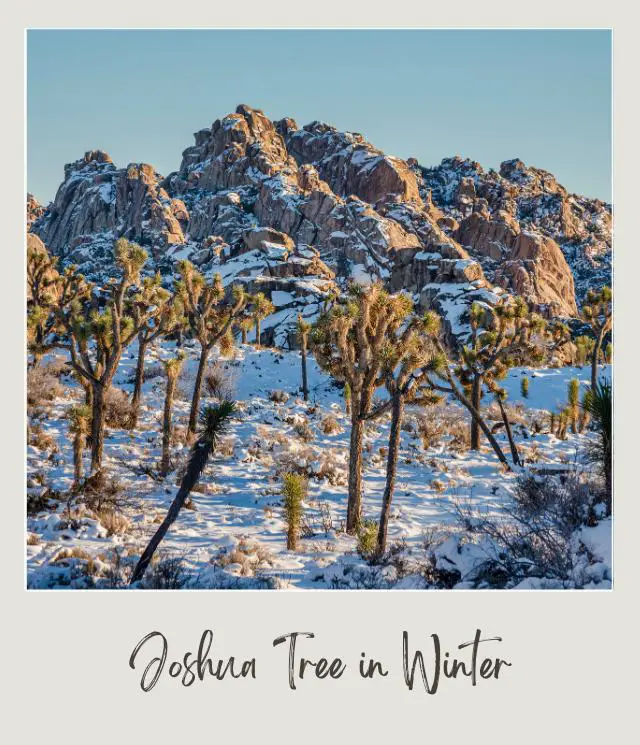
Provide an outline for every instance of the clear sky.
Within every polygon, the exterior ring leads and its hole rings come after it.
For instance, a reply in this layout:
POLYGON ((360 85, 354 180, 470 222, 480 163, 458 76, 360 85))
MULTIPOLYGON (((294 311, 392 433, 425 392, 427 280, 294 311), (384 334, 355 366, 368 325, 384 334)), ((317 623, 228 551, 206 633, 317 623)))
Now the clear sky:
POLYGON ((63 165, 81 157, 87 149, 105 149, 119 167, 132 162, 148 162, 164 175, 179 168, 182 151, 193 143, 192 133, 235 109, 240 102, 263 110, 271 119, 293 116, 300 126, 318 118, 344 130, 358 131, 383 151, 431 166, 454 154, 472 158, 488 168, 515 157, 552 172, 570 191, 607 200, 611 199, 611 39, 609 31, 267 31, 28 31, 27 109, 28 113, 28 189, 43 203, 50 201, 63 177, 63 165))

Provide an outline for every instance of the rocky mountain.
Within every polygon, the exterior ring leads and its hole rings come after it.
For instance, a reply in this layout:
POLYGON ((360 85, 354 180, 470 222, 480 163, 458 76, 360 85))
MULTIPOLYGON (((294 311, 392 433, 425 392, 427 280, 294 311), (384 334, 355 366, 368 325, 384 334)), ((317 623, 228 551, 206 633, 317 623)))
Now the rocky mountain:
POLYGON ((241 104, 237 110, 196 133, 194 144, 183 152, 180 169, 164 178, 150 165, 137 163, 118 169, 104 151, 92 151, 65 168, 65 176, 52 203, 44 210, 32 197, 28 201, 28 226, 65 264, 73 263, 98 282, 111 269, 113 240, 123 235, 144 245, 150 254, 149 270, 161 271, 169 283, 176 260, 187 257, 206 274, 220 272, 226 284, 241 282, 270 296, 278 310, 265 325, 274 344, 292 344, 292 326, 298 311, 312 319, 336 284, 381 280, 394 290, 410 291, 423 308, 433 307, 442 314, 452 335, 463 336, 468 331, 467 310, 473 300, 494 304, 503 292, 518 292, 547 316, 576 316, 576 300, 589 284, 608 282, 611 256, 611 210, 608 204, 568 194, 550 174, 513 160, 503 163, 498 173, 456 156, 431 169, 384 154, 356 133, 343 132, 318 121, 300 128, 292 118, 273 122, 260 111, 241 104))

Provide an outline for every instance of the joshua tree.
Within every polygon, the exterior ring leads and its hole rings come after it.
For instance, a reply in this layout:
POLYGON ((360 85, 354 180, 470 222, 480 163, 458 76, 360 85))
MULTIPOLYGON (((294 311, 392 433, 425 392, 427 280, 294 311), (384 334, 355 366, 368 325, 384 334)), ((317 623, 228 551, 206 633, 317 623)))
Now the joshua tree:
POLYGON ((220 274, 216 274, 212 281, 208 283, 189 261, 181 261, 178 265, 180 281, 176 283, 176 293, 181 299, 191 332, 200 346, 200 354, 189 418, 188 431, 191 438, 195 435, 203 381, 209 355, 215 344, 225 337, 244 310, 249 299, 241 286, 235 285, 230 294, 225 292, 220 274))
POLYGON ((349 476, 347 522, 347 532, 356 534, 361 515, 363 425, 372 413, 373 396, 375 389, 385 383, 384 350, 388 347, 389 339, 403 325, 412 309, 411 299, 403 295, 389 295, 379 283, 368 288, 352 285, 344 296, 340 297, 330 309, 321 315, 313 331, 314 350, 317 363, 335 379, 349 385, 351 426, 349 458, 349 476))
POLYGON ((595 341, 593 337, 584 335, 582 335, 575 338, 574 342, 576 346, 576 362, 581 367, 585 365, 588 359, 590 359, 593 353, 595 346, 595 341))
POLYGON ((578 379, 574 378, 569 381, 568 386, 568 402, 567 413, 570 420, 572 434, 576 434, 578 430, 579 408, 579 394, 580 384, 578 379))
POLYGON ((391 422, 389 438, 385 487, 377 535, 376 548, 377 555, 382 555, 386 549, 387 532, 398 462, 401 428, 405 405, 409 403, 427 405, 436 403, 440 398, 431 390, 423 388, 428 374, 439 372, 443 364, 442 356, 434 352, 434 347, 428 335, 434 322, 434 317, 428 315, 423 318, 414 318, 403 328, 390 330, 387 335, 387 344, 381 351, 384 381, 390 399, 371 413, 368 418, 377 417, 387 410, 391 410, 391 422))
POLYGON ((235 404, 231 401, 224 401, 220 404, 212 407, 205 407, 200 415, 201 429, 198 438, 192 447, 189 461, 178 492, 171 505, 165 518, 145 549, 132 574, 130 585, 141 580, 154 554, 162 540, 177 517, 191 491, 197 484, 211 454, 214 450, 221 436, 227 431, 230 420, 235 410, 235 404))
POLYGON ((275 309, 275 307, 271 301, 261 292, 254 294, 251 303, 251 315, 255 324, 256 336, 256 346, 261 346, 261 321, 273 313, 275 309))
POLYGON ((100 310, 96 296, 83 303, 75 301, 69 306, 59 305, 57 311, 59 323, 67 331, 67 339, 57 345, 68 350, 75 373, 83 378, 91 389, 92 418, 91 423, 91 469, 96 475, 101 472, 104 441, 104 432, 106 408, 105 397, 110 388, 124 350, 133 340, 144 323, 156 311, 136 286, 140 280, 140 272, 147 258, 146 252, 138 245, 121 238, 115 244, 116 263, 122 273, 120 279, 111 281, 107 290, 106 306, 100 310))
POLYGON ((173 401, 178 378, 182 368, 184 360, 184 353, 179 353, 176 357, 164 362, 164 366, 167 379, 164 408, 163 423, 162 450, 160 469, 161 475, 166 476, 169 471, 170 465, 170 446, 172 430, 172 415, 173 401))
POLYGON ((582 310, 582 318, 590 324, 595 340, 592 354, 591 387, 595 390, 597 383, 597 373, 598 363, 603 343, 606 336, 612 328, 612 289, 605 285, 600 291, 588 290, 582 310))
POLYGON ((459 401, 469 412, 473 420, 477 421, 478 425, 491 445, 498 458, 505 467, 510 470, 509 464, 499 444, 482 416, 481 411, 474 406, 473 399, 468 390, 461 386, 455 378, 461 373, 458 367, 456 375, 452 370, 452 365, 440 336, 440 318, 434 312, 428 312, 427 316, 429 320, 424 324, 429 330, 429 335, 442 359, 442 363, 438 369, 432 373, 430 371, 426 376, 426 381, 432 390, 451 395, 459 401))
POLYGON ((131 402, 130 428, 135 429, 138 420, 141 400, 144 375, 145 357, 147 348, 159 338, 175 332, 184 322, 181 303, 178 298, 172 296, 168 291, 161 287, 161 278, 158 273, 155 277, 143 279, 141 291, 141 298, 146 306, 155 306, 155 310, 147 315, 138 332, 138 352, 134 384, 131 402))
POLYGON ((301 314, 299 314, 297 320, 297 332, 300 344, 301 352, 302 389, 304 401, 308 401, 307 359, 308 343, 309 335, 312 325, 304 321, 301 314))
POLYGON ((287 524, 287 550, 293 551, 297 550, 302 514, 302 503, 306 497, 308 485, 306 479, 301 474, 293 473, 287 473, 283 475, 282 489, 285 517, 287 524))
MULTIPOLYGON (((521 298, 503 300, 493 307, 476 303, 471 306, 469 314, 471 333, 469 343, 460 349, 455 373, 468 395, 468 399, 475 411, 480 412, 483 383, 504 377, 509 367, 519 362, 541 361, 544 357, 543 346, 543 335, 546 330, 546 324, 540 316, 530 312, 526 302, 521 298)), ((471 449, 480 449, 480 419, 472 415, 470 427, 471 449)))
POLYGON ((69 424, 69 430, 73 437, 73 448, 74 470, 73 490, 77 490, 80 486, 83 476, 83 454, 86 444, 87 435, 89 431, 91 416, 91 410, 89 406, 75 406, 69 410, 68 414, 69 424))
POLYGON ((592 451, 590 456, 600 464, 605 481, 607 513, 611 515, 612 497, 612 389, 611 384, 602 379, 599 384, 589 389, 584 398, 583 407, 588 412, 596 426, 599 437, 599 441, 592 451))
POLYGON ((530 383, 529 378, 525 376, 521 380, 521 393, 523 398, 528 398, 529 394, 529 387, 530 383))
POLYGON ((249 331, 253 328, 254 324, 253 318, 249 315, 241 315, 235 325, 240 329, 241 333, 241 344, 247 344, 247 335, 249 331))
POLYGON ((27 251, 27 338, 29 350, 32 354, 34 368, 38 365, 43 355, 58 345, 60 331, 59 312, 68 310, 71 304, 84 298, 90 293, 90 287, 76 271, 76 267, 70 267, 61 275, 57 268, 58 257, 52 257, 43 245, 29 245, 27 251))

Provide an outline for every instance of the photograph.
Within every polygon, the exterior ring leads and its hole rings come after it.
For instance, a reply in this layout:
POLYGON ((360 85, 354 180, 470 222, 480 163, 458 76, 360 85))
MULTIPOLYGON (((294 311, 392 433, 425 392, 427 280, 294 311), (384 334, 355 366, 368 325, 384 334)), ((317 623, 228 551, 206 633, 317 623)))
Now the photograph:
POLYGON ((25 588, 37 590, 609 590, 613 589, 612 31, 602 29, 42 29, 26 30, 25 376, 26 380, 25 588))

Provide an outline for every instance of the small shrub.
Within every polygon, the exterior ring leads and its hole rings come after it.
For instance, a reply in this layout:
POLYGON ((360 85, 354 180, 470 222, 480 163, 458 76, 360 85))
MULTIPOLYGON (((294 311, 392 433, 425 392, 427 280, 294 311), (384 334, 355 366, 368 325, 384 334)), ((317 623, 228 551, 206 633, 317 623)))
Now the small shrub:
POLYGON ((343 429, 334 415, 328 414, 321 420, 320 424, 320 428, 322 432, 326 435, 332 435, 341 433, 343 429))
POLYGON ((272 390, 269 395, 269 400, 275 403, 284 404, 288 402, 289 398, 289 394, 282 390, 272 390))
POLYGON ((27 373, 27 402, 29 406, 40 406, 46 403, 49 403, 64 395, 64 388, 59 381, 58 377, 52 370, 50 365, 41 365, 35 368, 30 368, 27 373))
POLYGON ((183 559, 179 557, 169 557, 161 560, 153 564, 149 571, 145 575, 141 587, 142 589, 163 590, 181 589, 185 585, 189 578, 189 574, 184 565, 183 559))
POLYGON ((35 533, 28 533, 27 536, 27 545, 31 546, 38 545, 42 542, 40 536, 35 533))
POLYGON ((312 429, 307 419, 296 423, 293 427, 294 431, 298 437, 300 437, 305 443, 309 443, 313 441, 315 437, 312 429))
POLYGON ((287 549, 293 551, 297 550, 298 539, 300 531, 301 522, 303 511, 302 503, 306 497, 307 493, 308 485, 307 479, 299 474, 289 472, 283 475, 282 484, 283 503, 285 514, 285 520, 287 524, 287 549))
POLYGON ((29 428, 29 444, 42 451, 59 452, 55 438, 51 435, 44 431, 41 424, 39 423, 29 428))
POLYGON ((462 410, 455 406, 438 405, 426 407, 422 416, 418 417, 416 427, 418 435, 421 439, 425 450, 431 447, 437 447, 447 442, 448 447, 457 451, 467 450, 470 444, 468 422, 462 410))
POLYGON ((128 518, 112 509, 104 509, 98 513, 99 521, 107 531, 108 536, 121 535, 126 534, 130 527, 130 522, 128 518))
POLYGON ((121 429, 128 428, 131 415, 131 407, 128 396, 124 391, 112 386, 107 391, 105 397, 105 422, 107 426, 114 428, 121 429))
POLYGON ((236 386, 236 378, 232 371, 224 364, 219 361, 214 361, 208 368, 205 375, 205 389, 209 395, 220 400, 230 400, 235 398, 236 386))

